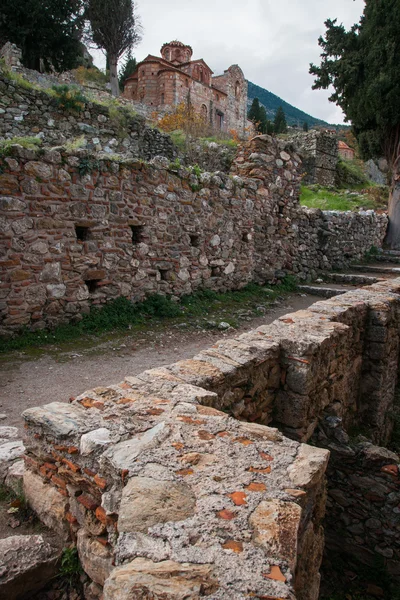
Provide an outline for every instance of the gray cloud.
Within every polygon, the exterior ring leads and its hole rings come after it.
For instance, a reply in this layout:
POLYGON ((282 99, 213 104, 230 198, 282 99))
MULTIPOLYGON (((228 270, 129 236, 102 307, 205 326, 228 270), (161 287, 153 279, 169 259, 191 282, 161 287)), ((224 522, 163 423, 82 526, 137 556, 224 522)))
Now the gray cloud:
MULTIPOLYGON (((144 28, 143 40, 135 51, 136 59, 141 60, 148 54, 158 54, 162 44, 173 39, 178 39, 193 46, 195 58, 202 57, 217 74, 233 64, 239 64, 250 81, 269 90, 306 112, 330 122, 343 122, 343 115, 338 107, 328 102, 329 92, 311 90, 313 80, 308 71, 310 62, 319 63, 320 50, 317 37, 325 32, 324 21, 328 18, 336 18, 347 27, 358 21, 363 12, 364 0, 304 0, 300 3, 295 0, 247 0, 204 0, 200 3, 190 3, 186 0, 144 0, 138 3, 138 9, 144 28)), ((104 61, 96 52, 96 63, 103 65, 104 61)))

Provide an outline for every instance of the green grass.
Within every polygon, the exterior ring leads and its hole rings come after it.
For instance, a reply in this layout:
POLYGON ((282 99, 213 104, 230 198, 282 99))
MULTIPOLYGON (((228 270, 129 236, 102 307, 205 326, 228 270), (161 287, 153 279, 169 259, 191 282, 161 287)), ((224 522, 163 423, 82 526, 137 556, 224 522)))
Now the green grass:
POLYGON ((365 209, 373 209, 382 208, 372 194, 363 194, 353 191, 350 195, 342 191, 329 189, 318 186, 302 186, 301 190, 300 203, 302 206, 324 210, 353 211, 357 211, 362 208, 365 209))
POLYGON ((247 309, 257 315, 257 306, 270 304, 278 297, 296 290, 296 280, 289 276, 279 285, 269 288, 251 284, 240 290, 228 292, 224 294, 208 290, 182 297, 180 302, 173 301, 169 296, 153 295, 140 303, 134 304, 125 298, 118 298, 99 308, 92 308, 90 314, 84 316, 80 322, 61 325, 51 330, 30 331, 23 330, 13 338, 0 338, 0 353, 7 353, 11 351, 62 343, 79 339, 85 336, 98 335, 104 332, 116 331, 141 330, 151 327, 157 322, 169 321, 169 324, 190 321, 199 318, 207 319, 202 325, 207 328, 210 318, 219 321, 224 320, 234 327, 236 323, 236 316, 230 314, 236 310, 247 309))
POLYGON ((15 137, 8 139, 0 140, 0 156, 8 156, 10 152, 13 145, 19 145, 27 149, 36 149, 42 144, 42 140, 37 137, 28 137, 15 137))

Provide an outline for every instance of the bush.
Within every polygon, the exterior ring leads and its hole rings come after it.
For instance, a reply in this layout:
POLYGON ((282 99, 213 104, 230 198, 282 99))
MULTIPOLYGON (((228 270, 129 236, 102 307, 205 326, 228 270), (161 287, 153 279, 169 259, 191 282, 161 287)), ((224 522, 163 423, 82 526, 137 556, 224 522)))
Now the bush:
POLYGON ((85 105, 88 101, 87 99, 77 87, 69 86, 65 84, 61 85, 53 85, 52 87, 51 94, 60 108, 66 110, 71 110, 80 112, 84 109, 85 105))
POLYGON ((79 83, 84 85, 86 83, 96 83, 100 85, 104 85, 108 83, 108 78, 106 74, 102 71, 95 67, 88 68, 81 66, 74 70, 74 74, 79 83))

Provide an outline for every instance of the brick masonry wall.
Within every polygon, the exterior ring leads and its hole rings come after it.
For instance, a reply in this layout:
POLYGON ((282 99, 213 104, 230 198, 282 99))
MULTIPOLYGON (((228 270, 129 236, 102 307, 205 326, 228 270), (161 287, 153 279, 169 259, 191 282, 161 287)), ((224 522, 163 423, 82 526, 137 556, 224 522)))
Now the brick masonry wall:
MULTIPOLYGON (((108 600, 118 591, 122 600, 139 591, 142 584, 154 585, 154 562, 173 560, 173 564, 162 563, 165 578, 184 561, 203 566, 198 582, 215 598, 244 598, 249 593, 279 598, 317 599, 323 540, 321 521, 324 510, 323 476, 329 451, 334 455, 328 470, 329 492, 326 531, 329 548, 344 550, 369 565, 380 555, 392 577, 399 577, 398 530, 399 507, 398 476, 399 456, 372 444, 386 442, 398 373, 399 347, 392 344, 390 331, 398 330, 400 314, 400 279, 380 283, 311 305, 308 310, 286 315, 269 325, 216 344, 190 359, 127 378, 120 384, 88 391, 69 404, 55 403, 26 411, 26 454, 25 493, 42 518, 59 530, 60 535, 75 537, 83 566, 108 600), (373 414, 386 413, 368 423, 371 440, 352 442, 347 432, 355 425, 363 425, 367 403, 373 414), (363 376, 373 360, 376 373, 385 371, 386 383, 381 390, 375 381, 368 392, 363 376), (156 498, 168 496, 168 510, 164 510, 156 498), (43 506, 42 497, 53 498, 43 506), (302 443, 312 440, 313 447, 302 443)), ((174 581, 173 599, 186 581, 174 581)))
POLYGON ((171 170, 167 158, 154 159, 150 164, 134 159, 112 160, 82 151, 69 154, 59 149, 32 151, 17 147, 2 162, 0 209, 1 333, 14 331, 23 326, 37 328, 77 319, 91 307, 122 295, 137 302, 152 292, 179 296, 201 289, 227 290, 240 288, 251 281, 274 282, 286 273, 295 273, 301 278, 315 277, 319 270, 346 265, 350 260, 360 257, 373 245, 380 247, 386 230, 387 217, 370 212, 355 215, 351 213, 331 214, 300 209, 298 200, 300 160, 296 154, 289 154, 281 144, 266 135, 253 140, 239 152, 230 175, 203 173, 198 177, 189 169, 171 170))

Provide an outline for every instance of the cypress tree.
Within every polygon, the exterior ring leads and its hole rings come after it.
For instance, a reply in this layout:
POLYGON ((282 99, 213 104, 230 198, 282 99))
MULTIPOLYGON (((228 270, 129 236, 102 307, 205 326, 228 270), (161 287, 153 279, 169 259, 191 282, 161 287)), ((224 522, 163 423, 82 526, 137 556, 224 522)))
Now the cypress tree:
POLYGON ((347 120, 351 122, 362 156, 366 158, 385 156, 392 172, 392 180, 389 204, 389 229, 386 242, 394 248, 400 248, 400 72, 400 38, 398 29, 400 20, 400 0, 366 0, 363 14, 359 22, 346 31, 343 25, 337 25, 337 21, 328 19, 325 23, 326 29, 325 37, 318 38, 322 50, 320 66, 310 65, 310 73, 315 76, 314 89, 333 87, 334 91, 329 99, 342 108, 347 120))
POLYGON ((277 134, 282 133, 286 133, 287 131, 287 126, 285 114, 281 105, 277 110, 274 121, 274 132, 277 134))

